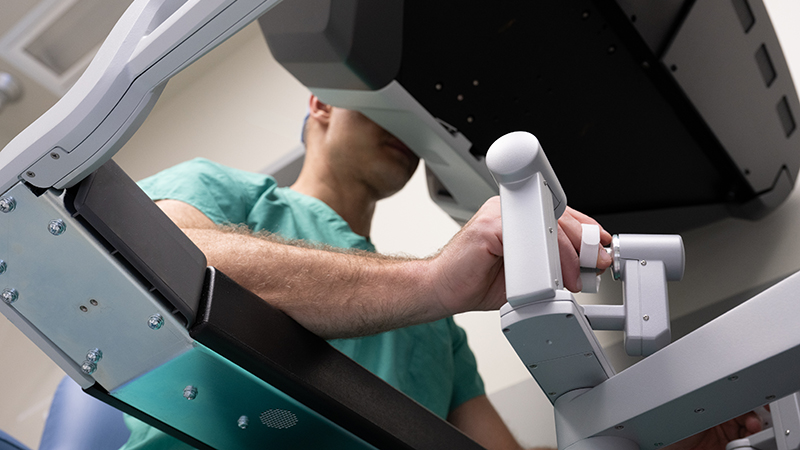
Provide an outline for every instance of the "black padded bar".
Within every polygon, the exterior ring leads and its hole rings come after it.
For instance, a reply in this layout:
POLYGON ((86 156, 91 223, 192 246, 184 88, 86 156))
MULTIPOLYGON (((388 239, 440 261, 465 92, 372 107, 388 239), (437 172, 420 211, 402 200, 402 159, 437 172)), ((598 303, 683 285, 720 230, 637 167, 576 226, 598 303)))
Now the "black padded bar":
POLYGON ((74 187, 68 190, 65 203, 68 209, 95 231, 162 295, 181 316, 187 326, 192 324, 197 311, 207 264, 205 256, 115 162, 109 161, 74 187))
POLYGON ((380 449, 407 449, 466 450, 483 448, 448 423, 397 390, 350 359, 282 312, 276 309, 220 272, 210 267, 201 310, 195 326, 189 332, 197 341, 369 443, 380 449))

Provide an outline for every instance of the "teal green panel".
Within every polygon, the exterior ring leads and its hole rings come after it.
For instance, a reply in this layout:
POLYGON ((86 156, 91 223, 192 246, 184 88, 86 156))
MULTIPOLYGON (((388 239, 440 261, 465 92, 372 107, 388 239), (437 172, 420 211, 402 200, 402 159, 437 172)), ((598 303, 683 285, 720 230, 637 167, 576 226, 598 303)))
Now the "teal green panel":
POLYGON ((332 422, 200 344, 193 349, 110 393, 115 397, 217 449, 224 450, 279 448, 371 449, 375 448, 332 422), (183 396, 186 386, 196 387, 196 397, 189 401, 183 396), (248 424, 244 429, 238 425, 241 416, 248 417, 248 424))

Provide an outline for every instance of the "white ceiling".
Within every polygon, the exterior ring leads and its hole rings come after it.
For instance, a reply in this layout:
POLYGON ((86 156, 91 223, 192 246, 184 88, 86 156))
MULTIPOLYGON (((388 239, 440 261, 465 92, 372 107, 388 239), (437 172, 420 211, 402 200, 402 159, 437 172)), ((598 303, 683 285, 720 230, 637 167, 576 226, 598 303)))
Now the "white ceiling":
MULTIPOLYGON (((0 114, 0 148, 5 146, 7 142, 43 113, 58 100, 57 96, 29 78, 4 59, 0 58, 0 71, 9 73, 15 77, 22 87, 23 91, 21 100, 6 107, 0 114)), ((0 36, 5 35, 20 20, 37 5, 37 1, 25 0, 0 0, 0 36)))

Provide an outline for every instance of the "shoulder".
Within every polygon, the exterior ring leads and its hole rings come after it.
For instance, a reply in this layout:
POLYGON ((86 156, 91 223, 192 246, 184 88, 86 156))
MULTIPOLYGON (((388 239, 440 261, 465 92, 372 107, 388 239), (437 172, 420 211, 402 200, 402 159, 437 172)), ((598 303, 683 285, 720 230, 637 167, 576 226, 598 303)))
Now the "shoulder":
POLYGON ((251 209, 259 197, 275 189, 276 183, 274 179, 266 175, 254 173, 228 167, 206 159, 198 158, 174 166, 139 182, 139 186, 154 200, 163 200, 168 199, 182 201, 198 209, 216 223, 241 223, 245 222, 251 209))

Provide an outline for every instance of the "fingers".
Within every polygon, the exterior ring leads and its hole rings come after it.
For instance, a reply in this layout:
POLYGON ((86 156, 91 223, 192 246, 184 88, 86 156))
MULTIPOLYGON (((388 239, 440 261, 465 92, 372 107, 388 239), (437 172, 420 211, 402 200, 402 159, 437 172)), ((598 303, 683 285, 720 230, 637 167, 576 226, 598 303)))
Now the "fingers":
POLYGON ((573 292, 579 292, 582 288, 582 283, 580 279, 580 259, 577 252, 566 233, 559 224, 558 237, 559 253, 561 264, 561 268, 564 287, 573 292))
MULTIPOLYGON (((562 217, 558 220, 559 228, 566 236, 567 240, 563 242, 559 238, 559 245, 570 244, 576 255, 580 251, 582 235, 582 224, 588 224, 599 225, 599 223, 590 217, 571 208, 567 207, 562 217)), ((596 267, 602 271, 609 267, 612 263, 612 258, 607 252, 601 249, 598 253, 596 267)), ((610 234, 600 226, 600 241, 601 245, 606 246, 610 245, 612 238, 610 234)), ((562 266, 564 265, 563 254, 564 250, 561 250, 562 254, 562 266)), ((566 272, 564 276, 566 279, 566 272)))

